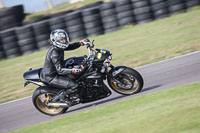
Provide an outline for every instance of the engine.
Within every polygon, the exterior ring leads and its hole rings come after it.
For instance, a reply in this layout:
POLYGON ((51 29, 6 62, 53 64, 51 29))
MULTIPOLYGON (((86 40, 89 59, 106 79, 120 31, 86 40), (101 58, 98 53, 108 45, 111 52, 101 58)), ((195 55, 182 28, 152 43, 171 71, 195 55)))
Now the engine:
POLYGON ((102 79, 101 78, 95 79, 86 78, 84 83, 83 84, 80 89, 81 99, 82 99, 82 103, 90 102, 100 99, 104 98, 110 95, 111 93, 110 91, 105 84, 104 84, 102 79))

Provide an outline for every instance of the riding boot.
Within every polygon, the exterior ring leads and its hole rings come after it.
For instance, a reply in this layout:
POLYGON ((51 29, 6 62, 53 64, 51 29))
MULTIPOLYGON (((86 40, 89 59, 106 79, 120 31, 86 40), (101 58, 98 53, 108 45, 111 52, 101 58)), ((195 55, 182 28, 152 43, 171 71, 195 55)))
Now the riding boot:
POLYGON ((59 92, 59 94, 54 97, 53 101, 58 101, 56 100, 60 99, 60 101, 65 101, 65 100, 69 95, 74 93, 78 91, 78 87, 77 89, 78 85, 76 83, 74 86, 69 89, 64 89, 59 92))
POLYGON ((74 86, 69 89, 66 89, 65 92, 66 95, 72 94, 78 91, 78 84, 75 84, 74 86))
POLYGON ((78 91, 77 87, 79 86, 76 84, 74 86, 68 89, 64 89, 62 94, 60 95, 60 99, 61 101, 65 101, 66 98, 71 94, 73 94, 78 91))

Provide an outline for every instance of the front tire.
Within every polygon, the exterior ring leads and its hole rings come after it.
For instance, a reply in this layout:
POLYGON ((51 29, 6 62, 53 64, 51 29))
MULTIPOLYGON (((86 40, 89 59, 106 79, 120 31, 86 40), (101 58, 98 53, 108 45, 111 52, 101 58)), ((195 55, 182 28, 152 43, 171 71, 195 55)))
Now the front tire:
POLYGON ((48 107, 47 105, 50 99, 52 99, 56 94, 52 92, 48 92, 47 90, 42 87, 40 87, 36 89, 32 96, 32 101, 37 110, 44 114, 53 116, 56 115, 64 113, 69 108, 64 108, 60 107, 58 108, 48 107))
POLYGON ((135 70, 131 68, 129 68, 127 67, 124 71, 117 75, 116 77, 119 81, 119 78, 121 83, 122 81, 124 85, 128 87, 124 88, 126 87, 120 87, 118 83, 115 81, 109 78, 108 81, 109 86, 116 92, 124 95, 130 95, 135 94, 139 92, 140 92, 143 87, 144 82, 142 77, 139 72, 138 72, 135 70))

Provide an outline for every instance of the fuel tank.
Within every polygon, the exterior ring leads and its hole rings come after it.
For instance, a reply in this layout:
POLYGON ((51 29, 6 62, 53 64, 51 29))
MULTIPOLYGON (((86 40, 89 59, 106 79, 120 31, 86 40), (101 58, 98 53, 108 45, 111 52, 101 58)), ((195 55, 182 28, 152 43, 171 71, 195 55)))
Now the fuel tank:
MULTIPOLYGON (((79 68, 82 64, 83 66, 83 64, 87 58, 87 57, 85 54, 84 56, 72 57, 65 60, 64 63, 65 68, 71 68, 69 69, 74 68, 79 68)), ((71 79, 75 80, 80 77, 81 74, 67 74, 67 77, 71 79)))
POLYGON ((67 68, 72 67, 78 65, 80 65, 84 62, 87 57, 86 55, 84 56, 72 57, 65 60, 64 63, 66 68, 69 67, 67 68))

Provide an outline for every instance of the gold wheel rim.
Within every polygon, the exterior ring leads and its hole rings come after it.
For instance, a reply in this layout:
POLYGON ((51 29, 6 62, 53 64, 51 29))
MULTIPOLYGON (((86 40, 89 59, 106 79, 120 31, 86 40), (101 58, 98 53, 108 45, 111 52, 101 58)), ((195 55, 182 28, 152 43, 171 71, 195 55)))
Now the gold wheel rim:
POLYGON ((52 93, 42 93, 44 94, 40 94, 36 99, 36 104, 39 109, 43 112, 49 114, 56 114, 60 113, 63 109, 64 108, 56 108, 48 107, 47 105, 50 99, 56 95, 52 93))
POLYGON ((140 86, 138 81, 137 78, 136 78, 132 75, 128 73, 122 73, 125 75, 129 77, 131 81, 135 82, 133 83, 133 87, 130 89, 126 90, 119 87, 117 82, 111 80, 110 83, 111 81, 111 85, 113 89, 120 93, 125 94, 129 94, 127 95, 136 93, 140 86))

